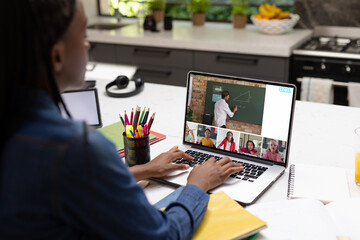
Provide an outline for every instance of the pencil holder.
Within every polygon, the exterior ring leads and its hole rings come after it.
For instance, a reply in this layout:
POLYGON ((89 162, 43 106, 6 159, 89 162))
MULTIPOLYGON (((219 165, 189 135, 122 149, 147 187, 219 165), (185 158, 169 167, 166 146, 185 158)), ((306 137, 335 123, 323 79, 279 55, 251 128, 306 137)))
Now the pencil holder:
POLYGON ((150 161, 150 152, 149 135, 139 138, 129 138, 124 135, 126 134, 123 134, 124 143, 125 157, 126 162, 128 166, 132 166, 140 164, 144 164, 150 161))

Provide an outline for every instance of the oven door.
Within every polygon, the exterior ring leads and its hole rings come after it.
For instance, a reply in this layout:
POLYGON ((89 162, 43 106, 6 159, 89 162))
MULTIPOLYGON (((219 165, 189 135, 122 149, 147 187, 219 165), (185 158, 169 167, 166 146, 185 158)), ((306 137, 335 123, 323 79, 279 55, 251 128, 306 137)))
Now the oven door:
POLYGON ((326 58, 307 56, 293 55, 291 59, 290 82, 297 86, 297 98, 299 101, 301 88, 301 84, 298 80, 299 78, 306 77, 324 78, 331 79, 335 81, 340 83, 339 86, 334 85, 334 104, 343 105, 348 106, 348 102, 347 95, 348 95, 347 84, 349 82, 360 82, 360 60, 351 60, 330 58, 326 58))

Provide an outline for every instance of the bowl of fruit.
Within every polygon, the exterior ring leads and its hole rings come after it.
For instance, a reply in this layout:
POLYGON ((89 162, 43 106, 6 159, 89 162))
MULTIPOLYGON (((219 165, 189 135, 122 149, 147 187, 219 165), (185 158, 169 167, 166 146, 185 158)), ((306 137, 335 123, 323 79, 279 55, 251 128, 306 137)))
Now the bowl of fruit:
POLYGON ((271 5, 267 3, 262 3, 259 8, 259 14, 251 16, 252 22, 257 26, 259 30, 267 34, 282 34, 292 30, 300 18, 298 14, 292 14, 286 11, 283 11, 275 5, 276 4, 271 5))

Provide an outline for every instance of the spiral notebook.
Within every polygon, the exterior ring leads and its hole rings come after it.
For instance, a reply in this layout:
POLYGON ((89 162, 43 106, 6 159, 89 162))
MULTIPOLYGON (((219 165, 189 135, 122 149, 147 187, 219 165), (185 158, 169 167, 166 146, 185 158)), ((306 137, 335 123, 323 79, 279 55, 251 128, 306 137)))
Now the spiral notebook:
POLYGON ((333 201, 337 200, 341 200, 349 198, 349 192, 346 173, 344 168, 331 167, 314 165, 296 164, 292 164, 290 167, 289 179, 288 188, 288 199, 307 198, 319 200, 326 204, 333 201))

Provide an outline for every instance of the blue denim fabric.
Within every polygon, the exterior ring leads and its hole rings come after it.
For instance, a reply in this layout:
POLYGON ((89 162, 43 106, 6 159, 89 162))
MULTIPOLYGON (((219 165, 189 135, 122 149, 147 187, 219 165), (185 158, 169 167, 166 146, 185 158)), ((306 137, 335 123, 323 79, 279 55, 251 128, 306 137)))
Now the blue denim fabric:
POLYGON ((209 197, 199 188, 193 185, 186 186, 178 199, 167 207, 166 211, 162 212, 150 205, 141 187, 137 185, 135 180, 118 155, 114 146, 97 131, 89 130, 87 138, 82 124, 68 119, 63 119, 57 107, 46 94, 41 93, 36 106, 30 118, 11 139, 6 145, 2 154, 0 164, 0 239, 159 239, 190 239, 205 213, 209 197))

